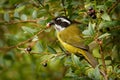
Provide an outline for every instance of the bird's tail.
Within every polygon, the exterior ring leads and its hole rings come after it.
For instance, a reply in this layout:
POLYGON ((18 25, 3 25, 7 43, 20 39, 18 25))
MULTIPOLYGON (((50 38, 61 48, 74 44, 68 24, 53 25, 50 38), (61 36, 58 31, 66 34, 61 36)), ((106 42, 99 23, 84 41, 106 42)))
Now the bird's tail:
POLYGON ((97 60, 96 60, 90 52, 85 51, 85 53, 83 55, 88 62, 90 63, 93 68, 95 68, 98 64, 97 60))

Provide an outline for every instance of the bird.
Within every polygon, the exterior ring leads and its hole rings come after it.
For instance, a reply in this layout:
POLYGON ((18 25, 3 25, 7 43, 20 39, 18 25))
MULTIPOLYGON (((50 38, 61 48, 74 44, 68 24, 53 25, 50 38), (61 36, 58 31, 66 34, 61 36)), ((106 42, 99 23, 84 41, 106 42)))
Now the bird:
POLYGON ((57 17, 56 17, 49 22, 48 22, 46 26, 49 27, 53 26, 55 29, 57 34, 57 38, 58 40, 65 49, 67 51, 70 53, 75 54, 77 55, 82 54, 83 56, 94 69, 98 64, 97 60, 95 59, 91 53, 90 49, 89 51, 89 46, 84 44, 84 38, 82 32, 81 33, 79 26, 78 28, 78 24, 75 23, 65 16, 59 16, 57 17))

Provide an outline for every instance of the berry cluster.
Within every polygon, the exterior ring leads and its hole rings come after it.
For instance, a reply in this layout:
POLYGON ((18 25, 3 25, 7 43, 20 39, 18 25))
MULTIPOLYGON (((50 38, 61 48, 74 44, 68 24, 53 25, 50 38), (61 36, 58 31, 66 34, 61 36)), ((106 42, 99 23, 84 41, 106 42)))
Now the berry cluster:
POLYGON ((96 14, 95 10, 91 7, 90 7, 87 13, 88 13, 89 16, 93 18, 91 19, 96 19, 96 14))

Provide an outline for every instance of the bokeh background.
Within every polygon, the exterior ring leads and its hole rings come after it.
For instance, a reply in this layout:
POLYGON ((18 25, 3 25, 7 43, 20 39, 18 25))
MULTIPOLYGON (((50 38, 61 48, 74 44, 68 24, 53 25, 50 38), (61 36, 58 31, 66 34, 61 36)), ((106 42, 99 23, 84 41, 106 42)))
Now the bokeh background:
POLYGON ((99 61, 99 66, 105 71, 107 71, 106 75, 108 80, 120 80, 120 0, 0 0, 0 80, 105 80, 98 70, 98 67, 94 69, 87 63, 83 56, 79 57, 75 55, 67 54, 63 47, 59 43, 56 37, 56 31, 52 28, 47 29, 46 24, 55 17, 61 15, 66 16, 79 25, 80 29, 85 36, 85 44, 88 44, 93 41, 97 40, 99 46, 94 48, 93 53, 94 57, 99 61), (101 56, 103 55, 100 53, 104 53, 103 58, 101 56), (104 61, 106 65, 103 65, 104 61))

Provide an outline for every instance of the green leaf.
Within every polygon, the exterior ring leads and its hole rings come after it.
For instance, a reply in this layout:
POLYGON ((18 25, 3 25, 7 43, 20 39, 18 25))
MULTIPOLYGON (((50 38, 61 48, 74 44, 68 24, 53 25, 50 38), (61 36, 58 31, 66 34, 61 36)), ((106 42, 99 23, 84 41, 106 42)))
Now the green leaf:
POLYGON ((101 58, 101 56, 99 52, 99 48, 95 48, 94 50, 93 48, 93 53, 94 57, 99 58, 101 58))
POLYGON ((100 74, 98 66, 94 69, 92 68, 88 70, 88 76, 93 80, 100 80, 100 74))
POLYGON ((15 10, 15 12, 19 12, 23 10, 24 8, 25 10, 25 6, 19 6, 21 7, 17 7, 15 10))
POLYGON ((65 57, 64 67, 65 66, 72 66, 72 61, 70 57, 68 56, 69 57, 65 57))
POLYGON ((45 5, 46 10, 49 10, 49 5, 47 5, 49 4, 45 5))
POLYGON ((37 42, 36 44, 36 48, 34 48, 38 50, 38 52, 40 52, 40 53, 44 51, 44 48, 42 43, 41 42, 37 42))
POLYGON ((42 62, 43 61, 50 60, 50 59, 56 55, 57 54, 50 54, 48 55, 44 55, 40 58, 42 62))
POLYGON ((89 36, 89 30, 85 30, 81 33, 84 34, 85 36, 89 36))
POLYGON ((37 23, 41 25, 46 25, 46 20, 38 20, 38 22, 37 23))
POLYGON ((19 17, 20 17, 18 12, 16 10, 14 13, 14 17, 15 19, 19 19, 19 17))
POLYGON ((75 66, 79 67, 81 64, 79 60, 79 57, 75 56, 77 55, 72 54, 71 57, 72 57, 72 61, 75 66))
POLYGON ((94 34, 95 22, 94 24, 90 23, 89 24, 88 28, 90 35, 93 35, 94 34))
POLYGON ((12 60, 13 59, 11 55, 10 54, 6 54, 6 56, 5 54, 3 58, 7 60, 12 60))
POLYGON ((108 27, 108 28, 116 26, 119 26, 120 25, 120 21, 119 20, 117 21, 101 21, 101 23, 99 25, 99 29, 103 29, 108 27))
POLYGON ((100 74, 98 66, 97 66, 94 71, 94 72, 95 79, 93 80, 100 80, 100 74))
POLYGON ((32 14, 33 19, 37 18, 37 11, 35 9, 32 14))
POLYGON ((95 31, 94 32, 95 24, 96 23, 92 24, 91 21, 88 26, 88 29, 83 31, 82 33, 87 36, 91 36, 94 35, 95 31))
POLYGON ((111 21, 110 16, 106 13, 105 13, 101 16, 102 18, 102 19, 107 21, 111 21))
POLYGON ((27 16, 24 14, 21 15, 21 20, 26 21, 27 20, 27 16))
POLYGON ((31 27, 22 26, 22 30, 23 29, 25 33, 29 33, 33 34, 38 31, 35 29, 29 28, 31 27))
POLYGON ((35 37, 31 40, 34 41, 38 41, 38 36, 33 36, 35 37))
POLYGON ((78 76, 71 71, 73 71, 72 68, 69 68, 66 75, 64 76, 69 77, 74 77, 74 78, 78 76))
POLYGON ((9 13, 7 12, 5 12, 4 15, 4 20, 8 22, 10 21, 9 13))
POLYGON ((56 54, 57 53, 55 49, 50 46, 47 46, 48 51, 54 54, 56 54))
POLYGON ((102 39, 111 35, 110 33, 106 33, 104 34, 103 34, 97 38, 102 39))

